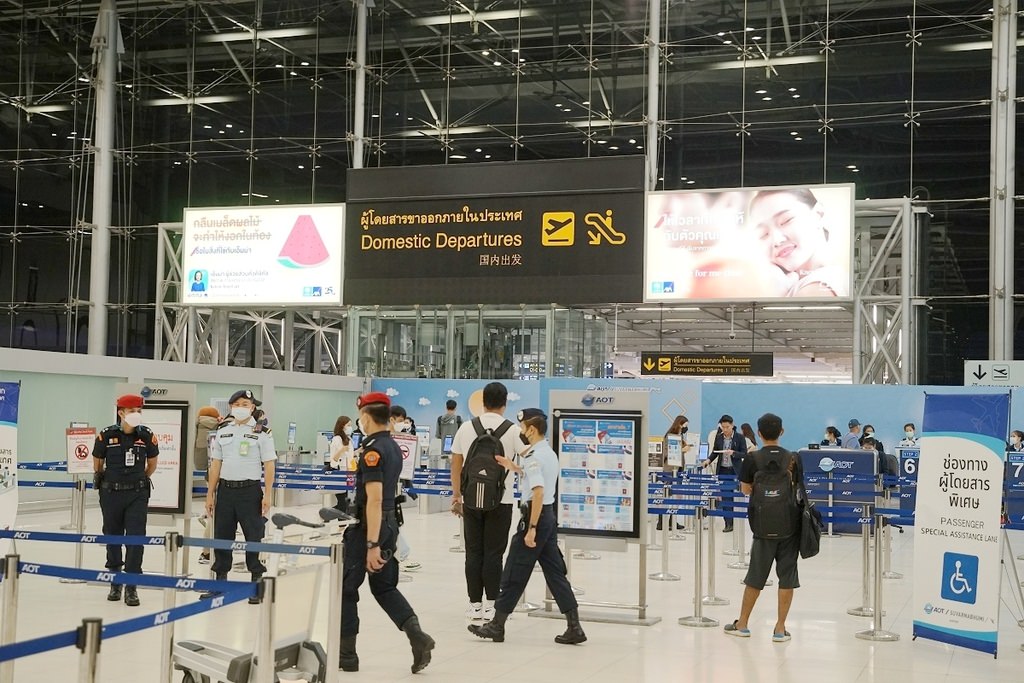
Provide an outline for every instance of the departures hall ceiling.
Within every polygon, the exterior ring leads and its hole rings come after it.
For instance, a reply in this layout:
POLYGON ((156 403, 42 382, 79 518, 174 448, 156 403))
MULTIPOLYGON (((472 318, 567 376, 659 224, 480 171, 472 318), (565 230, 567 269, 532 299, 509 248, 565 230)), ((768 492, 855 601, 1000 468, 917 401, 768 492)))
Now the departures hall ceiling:
MULTIPOLYGON (((972 202, 988 196, 992 3, 967 0, 898 1, 890 0, 662 0, 658 154, 661 190, 855 181, 859 199, 911 196, 935 202, 972 202)), ((125 47, 119 76, 116 223, 140 227, 178 219, 186 206, 344 201, 346 168, 351 168, 356 16, 351 2, 254 0, 184 1, 124 0, 116 3, 125 47)), ((644 153, 655 146, 646 131, 648 2, 639 0, 373 0, 368 21, 367 166, 547 159, 644 153)), ((92 122, 91 41, 99 2, 5 1, 0 4, 0 225, 27 225, 59 233, 89 216, 88 147, 92 122)), ((776 311, 765 320, 747 304, 738 307, 755 331, 731 340, 727 309, 705 309, 693 317, 641 310, 619 311, 622 343, 649 348, 648 337, 736 350, 782 345, 799 353, 849 354, 853 315, 848 311, 776 311)), ((986 261, 975 254, 977 229, 988 221, 970 206, 950 219, 949 247, 968 286, 987 279, 986 261)), ((597 311, 613 319, 611 303, 597 311)))

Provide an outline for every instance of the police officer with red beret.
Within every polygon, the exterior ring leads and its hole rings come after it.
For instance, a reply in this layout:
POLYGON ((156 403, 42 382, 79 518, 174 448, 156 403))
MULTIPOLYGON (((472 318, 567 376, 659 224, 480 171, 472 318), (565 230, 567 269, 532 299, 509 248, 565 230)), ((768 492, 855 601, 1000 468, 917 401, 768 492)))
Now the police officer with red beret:
MULTIPOLYGON (((98 436, 93 451, 94 483, 98 491, 103 519, 103 535, 145 536, 151 485, 150 478, 156 469, 159 450, 156 437, 150 429, 142 424, 143 396, 128 394, 118 398, 116 402, 118 423, 105 428, 98 436)), ((122 562, 122 545, 107 545, 106 569, 135 574, 142 574, 143 545, 127 546, 122 562)), ((129 606, 138 606, 140 603, 135 585, 125 585, 124 602, 129 606)), ((106 599, 119 602, 122 593, 120 585, 112 585, 106 599)))
POLYGON ((402 452, 390 433, 390 398, 383 392, 374 392, 359 397, 357 404, 359 411, 358 424, 363 435, 355 477, 355 514, 360 523, 348 527, 345 532, 343 549, 342 615, 340 665, 344 671, 358 671, 359 661, 356 649, 356 637, 359 631, 358 592, 368 572, 371 593, 396 626, 407 634, 413 653, 412 673, 418 673, 430 663, 435 641, 421 629, 418 618, 407 600, 398 590, 399 567, 395 554, 399 529, 395 509, 395 496, 402 467, 402 452))

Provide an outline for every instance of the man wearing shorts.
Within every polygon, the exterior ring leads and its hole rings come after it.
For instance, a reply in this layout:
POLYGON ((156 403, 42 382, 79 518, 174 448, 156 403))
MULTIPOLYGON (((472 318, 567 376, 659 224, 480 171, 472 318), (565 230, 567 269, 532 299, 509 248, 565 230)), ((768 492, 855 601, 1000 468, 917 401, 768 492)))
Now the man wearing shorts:
MULTIPOLYGON (((768 539, 754 537, 749 558, 749 568, 744 581, 745 586, 739 619, 724 627, 727 634, 742 637, 750 637, 748 621, 757 600, 766 583, 773 563, 778 577, 778 614, 772 637, 774 642, 786 642, 792 637, 786 629, 786 619, 792 603, 795 588, 799 587, 797 564, 800 544, 799 521, 791 535, 782 538, 768 539)), ((762 452, 766 461, 773 459, 787 463, 797 491, 803 490, 803 471, 799 457, 781 448, 778 441, 783 432, 781 417, 767 412, 757 422, 758 432, 763 442, 762 452)), ((760 458, 747 456, 744 460, 740 479, 741 489, 744 495, 751 496, 760 458)))

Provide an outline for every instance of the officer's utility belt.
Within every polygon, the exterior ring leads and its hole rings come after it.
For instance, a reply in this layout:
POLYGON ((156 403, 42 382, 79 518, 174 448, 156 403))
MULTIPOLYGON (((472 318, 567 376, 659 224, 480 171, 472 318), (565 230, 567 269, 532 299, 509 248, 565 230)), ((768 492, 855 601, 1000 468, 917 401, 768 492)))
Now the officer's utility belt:
MULTIPOLYGON (((362 507, 357 507, 354 511, 354 516, 362 524, 366 524, 366 510, 362 507)), ((397 519, 395 510, 382 510, 382 520, 397 519)))
POLYGON ((247 488, 260 485, 260 480, 224 480, 223 479, 218 482, 226 488, 247 488))
POLYGON ((149 488, 149 483, 147 479, 131 482, 105 482, 101 485, 103 490, 112 491, 130 491, 141 490, 149 488))
MULTIPOLYGON (((520 503, 519 507, 521 515, 526 518, 529 518, 530 514, 530 503, 520 503)), ((553 510, 555 504, 544 504, 542 507, 542 514, 546 511, 553 510)))

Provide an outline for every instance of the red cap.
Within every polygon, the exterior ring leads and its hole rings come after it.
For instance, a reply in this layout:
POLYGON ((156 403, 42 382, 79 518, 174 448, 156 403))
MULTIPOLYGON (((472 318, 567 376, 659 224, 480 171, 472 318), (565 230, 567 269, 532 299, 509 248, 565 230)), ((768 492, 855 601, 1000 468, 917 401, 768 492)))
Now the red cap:
POLYGON ((369 405, 376 404, 382 404, 389 407, 391 403, 390 398, 385 392, 372 392, 359 397, 356 402, 357 408, 361 409, 369 405))
POLYGON ((141 409, 144 404, 144 400, 141 395, 131 394, 127 394, 119 397, 116 402, 116 408, 136 408, 141 409))

